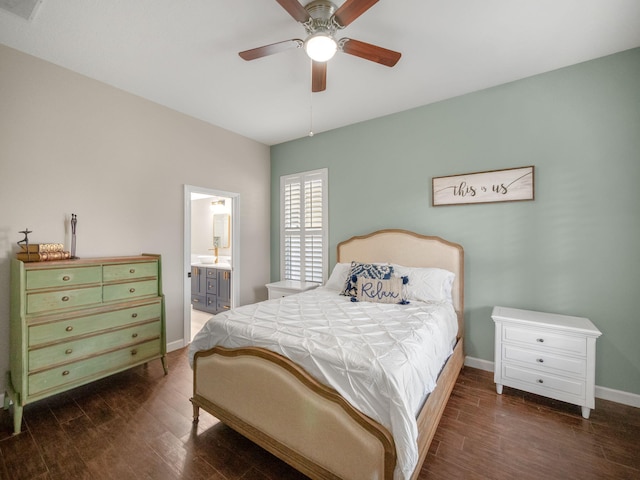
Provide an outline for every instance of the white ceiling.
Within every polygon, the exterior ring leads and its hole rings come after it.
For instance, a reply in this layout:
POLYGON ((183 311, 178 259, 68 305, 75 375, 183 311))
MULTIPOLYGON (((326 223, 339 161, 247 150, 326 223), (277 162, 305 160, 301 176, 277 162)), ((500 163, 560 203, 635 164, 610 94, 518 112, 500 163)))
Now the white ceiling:
MULTIPOLYGON (((302 50, 296 49, 248 62, 237 56, 239 51, 294 38, 304 38, 304 29, 274 0, 43 0, 29 21, 0 9, 0 43, 269 145, 307 136, 311 122, 316 133, 408 109, 640 46, 640 0, 381 0, 337 36, 361 40, 403 53, 396 67, 390 68, 339 52, 328 64, 327 91, 311 95, 310 62, 302 50)), ((2 0, 14 4, 24 0, 2 0)))

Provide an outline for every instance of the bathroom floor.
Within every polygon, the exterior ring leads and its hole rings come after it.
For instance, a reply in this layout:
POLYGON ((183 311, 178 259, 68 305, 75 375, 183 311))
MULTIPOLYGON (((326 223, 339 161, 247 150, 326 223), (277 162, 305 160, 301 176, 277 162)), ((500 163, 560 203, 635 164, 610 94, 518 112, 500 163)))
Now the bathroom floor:
POLYGON ((208 320, 212 317, 211 313, 196 310, 192 308, 191 311, 191 341, 194 337, 200 330, 208 320))

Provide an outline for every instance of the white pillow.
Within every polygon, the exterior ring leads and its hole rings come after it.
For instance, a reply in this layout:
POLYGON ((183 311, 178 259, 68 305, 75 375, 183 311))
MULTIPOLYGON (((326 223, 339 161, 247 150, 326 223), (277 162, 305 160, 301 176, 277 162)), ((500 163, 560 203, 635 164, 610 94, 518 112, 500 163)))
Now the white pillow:
POLYGON ((406 297, 408 300, 445 302, 453 303, 452 294, 452 286, 455 279, 455 274, 449 271, 443 269, 430 267, 426 268, 414 267, 407 267, 399 265, 393 265, 395 274, 401 277, 404 276, 409 276, 409 283, 405 285, 406 291, 406 297))
POLYGON ((334 290, 341 291, 344 287, 348 273, 350 269, 351 265, 350 263, 337 263, 334 268, 329 278, 324 286, 329 289, 334 290))

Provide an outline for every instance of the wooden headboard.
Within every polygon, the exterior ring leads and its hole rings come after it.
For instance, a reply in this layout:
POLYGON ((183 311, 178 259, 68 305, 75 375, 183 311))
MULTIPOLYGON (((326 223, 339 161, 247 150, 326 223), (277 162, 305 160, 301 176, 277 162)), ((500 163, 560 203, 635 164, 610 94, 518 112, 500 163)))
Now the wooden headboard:
POLYGON ((464 330, 464 252, 462 246, 435 236, 427 236, 404 230, 396 229, 378 230, 367 235, 353 237, 338 244, 337 249, 337 261, 341 263, 355 261, 366 263, 384 262, 413 267, 437 267, 453 272, 455 276, 452 292, 454 308, 458 316, 458 338, 462 337, 464 330))

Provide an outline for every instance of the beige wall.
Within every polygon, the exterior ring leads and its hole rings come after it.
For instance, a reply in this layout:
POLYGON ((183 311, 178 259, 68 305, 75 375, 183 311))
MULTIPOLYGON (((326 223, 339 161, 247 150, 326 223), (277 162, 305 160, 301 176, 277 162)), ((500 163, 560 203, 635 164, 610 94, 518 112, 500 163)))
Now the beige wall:
POLYGON ((167 342, 174 345, 183 339, 183 198, 185 184, 239 193, 241 209, 240 303, 245 304, 266 298, 265 283, 269 281, 270 154, 267 146, 163 107, 104 84, 0 45, 0 387, 4 387, 4 372, 8 370, 9 298, 9 261, 17 249, 16 242, 22 237, 18 232, 26 227, 32 231, 31 242, 64 242, 69 247, 68 217, 72 212, 78 214, 77 255, 83 257, 138 254, 144 252, 161 254, 163 259, 163 282, 167 312, 167 342))

